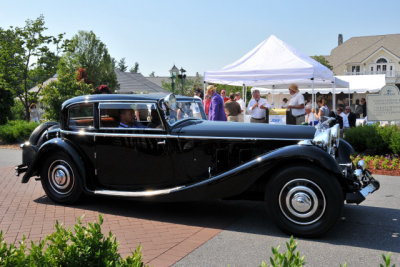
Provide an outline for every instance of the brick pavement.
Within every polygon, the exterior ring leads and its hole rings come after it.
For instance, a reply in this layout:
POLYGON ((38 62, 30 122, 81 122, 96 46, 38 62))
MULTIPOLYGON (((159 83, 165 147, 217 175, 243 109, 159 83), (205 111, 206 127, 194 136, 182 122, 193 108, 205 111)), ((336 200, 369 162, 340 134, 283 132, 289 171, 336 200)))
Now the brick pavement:
POLYGON ((4 234, 4 239, 8 242, 19 242, 25 234, 28 240, 38 241, 55 230, 54 225, 57 220, 67 226, 71 226, 76 223, 77 218, 84 216, 82 223, 97 221, 99 213, 103 215, 104 222, 102 228, 104 234, 112 231, 119 243, 119 252, 125 257, 137 248, 138 244, 142 245, 143 260, 152 266, 170 266, 207 241, 233 222, 240 216, 245 213, 244 209, 232 202, 222 201, 182 203, 147 203, 128 200, 92 197, 86 197, 79 205, 70 206, 56 204, 46 197, 40 182, 32 179, 26 184, 20 184, 20 177, 15 177, 13 167, 2 167, 0 171, 0 229, 4 234))

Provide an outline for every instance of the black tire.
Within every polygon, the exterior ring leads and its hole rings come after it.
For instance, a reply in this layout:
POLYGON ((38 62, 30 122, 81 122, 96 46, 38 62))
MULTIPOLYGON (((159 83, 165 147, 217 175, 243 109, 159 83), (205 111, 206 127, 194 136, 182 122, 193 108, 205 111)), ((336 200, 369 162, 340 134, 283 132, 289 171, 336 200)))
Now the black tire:
POLYGON ((291 166, 275 174, 267 184, 265 192, 266 207, 268 212, 277 226, 286 233, 301 237, 316 237, 322 235, 332 227, 337 221, 340 216, 344 201, 342 188, 336 178, 321 169, 311 166, 291 166))
POLYGON ((41 180, 42 186, 48 197, 54 201, 60 203, 72 204, 78 202, 83 192, 82 185, 82 178, 80 175, 75 163, 71 159, 68 155, 62 152, 58 152, 49 155, 46 159, 41 172, 41 180))

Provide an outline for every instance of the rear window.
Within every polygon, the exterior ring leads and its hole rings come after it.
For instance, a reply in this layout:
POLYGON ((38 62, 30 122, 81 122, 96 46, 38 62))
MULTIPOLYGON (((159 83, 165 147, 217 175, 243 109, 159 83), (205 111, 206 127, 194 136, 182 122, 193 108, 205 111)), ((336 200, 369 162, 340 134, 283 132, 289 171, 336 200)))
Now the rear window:
POLYGON ((86 129, 90 129, 94 127, 93 110, 93 105, 91 104, 79 104, 73 106, 69 108, 68 113, 68 128, 73 130, 86 129))

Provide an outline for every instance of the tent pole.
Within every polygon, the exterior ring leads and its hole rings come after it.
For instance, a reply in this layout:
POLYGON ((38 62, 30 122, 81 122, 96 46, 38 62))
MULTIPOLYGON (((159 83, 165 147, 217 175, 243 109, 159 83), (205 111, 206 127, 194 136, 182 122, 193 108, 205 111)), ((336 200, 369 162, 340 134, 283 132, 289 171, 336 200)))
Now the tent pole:
MULTIPOLYGON (((315 112, 315 102, 314 87, 314 78, 311 78, 312 82, 312 110, 313 108, 315 112)), ((314 126, 314 120, 312 120, 312 126, 314 126)))
POLYGON ((332 93, 333 91, 332 96, 332 107, 334 113, 336 110, 336 91, 335 93, 336 88, 336 84, 334 81, 333 86, 333 88, 332 93))
POLYGON ((205 101, 206 93, 206 81, 203 81, 203 101, 205 101))
POLYGON ((245 104, 246 107, 247 97, 247 89, 244 83, 243 86, 243 96, 245 104))
POLYGON ((272 92, 271 90, 272 100, 271 107, 274 108, 274 93, 273 95, 274 91, 275 85, 272 85, 272 92))
POLYGON ((350 92, 350 88, 348 88, 349 102, 348 106, 349 104, 349 108, 351 105, 351 101, 350 97, 351 99, 350 92))

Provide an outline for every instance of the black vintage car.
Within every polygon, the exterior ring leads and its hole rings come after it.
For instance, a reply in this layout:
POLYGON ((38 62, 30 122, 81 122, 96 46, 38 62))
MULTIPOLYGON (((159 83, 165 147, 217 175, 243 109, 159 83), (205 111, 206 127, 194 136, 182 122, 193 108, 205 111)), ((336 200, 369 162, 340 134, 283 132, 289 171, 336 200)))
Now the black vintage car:
POLYGON ((60 123, 48 122, 40 125, 32 134, 28 142, 21 145, 23 152, 23 163, 17 167, 17 175, 25 172, 21 182, 26 184, 33 175, 39 177, 47 196, 56 202, 65 203, 76 203, 83 194, 123 197, 161 201, 186 201, 222 198, 237 198, 263 200, 270 216, 283 231, 300 236, 319 236, 332 227, 340 216, 344 202, 359 204, 366 196, 379 188, 379 183, 374 180, 361 161, 355 167, 349 159, 353 149, 347 142, 339 138, 339 125, 331 127, 322 124, 318 129, 308 126, 276 125, 207 121, 200 99, 170 95, 163 97, 157 95, 96 95, 75 97, 63 103, 60 123))

